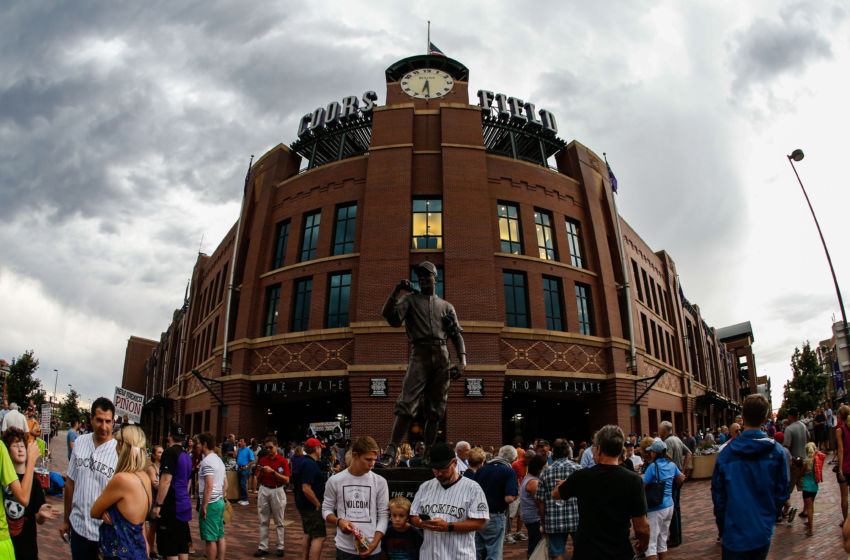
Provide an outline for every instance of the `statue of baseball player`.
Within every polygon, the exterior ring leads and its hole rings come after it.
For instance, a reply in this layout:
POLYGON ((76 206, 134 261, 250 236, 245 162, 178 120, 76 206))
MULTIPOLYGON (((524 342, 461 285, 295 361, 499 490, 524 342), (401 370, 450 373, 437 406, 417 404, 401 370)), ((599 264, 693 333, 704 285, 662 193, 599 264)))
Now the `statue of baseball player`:
POLYGON ((382 309, 382 315, 392 327, 398 327, 404 324, 411 347, 408 367, 404 377, 402 389, 394 408, 395 418, 390 443, 378 462, 383 467, 394 466, 398 445, 402 442, 421 403, 425 408, 424 442, 426 446, 425 459, 427 463, 430 448, 436 441, 439 425, 445 416, 450 379, 458 379, 466 368, 466 353, 460 325, 452 305, 435 294, 437 275, 436 265, 425 260, 415 268, 421 291, 416 291, 409 279, 402 280, 395 288, 382 309), (451 368, 447 340, 451 340, 458 356, 458 365, 451 368), (399 298, 401 291, 409 292, 399 298))

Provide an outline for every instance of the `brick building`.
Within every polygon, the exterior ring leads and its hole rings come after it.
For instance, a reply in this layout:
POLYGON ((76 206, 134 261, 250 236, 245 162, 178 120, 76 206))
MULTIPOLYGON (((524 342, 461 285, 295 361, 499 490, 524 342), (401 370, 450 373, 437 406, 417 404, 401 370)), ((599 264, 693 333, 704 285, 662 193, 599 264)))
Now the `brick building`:
POLYGON ((582 144, 560 140, 554 115, 506 95, 478 91, 478 105, 470 104, 467 69, 457 61, 439 56, 414 56, 395 63, 386 72, 386 104, 377 107, 374 92, 333 102, 304 116, 295 143, 275 146, 251 167, 240 220, 212 254, 197 257, 186 307, 177 311, 147 361, 124 372, 146 378, 144 423, 157 435, 172 417, 183 421, 188 431, 260 435, 274 429, 285 439, 301 440, 312 422, 343 422, 352 432, 387 440, 408 356, 405 334, 385 324, 379 312, 393 286, 423 260, 433 261, 441 272, 437 291, 455 306, 464 330, 469 364, 464 378, 451 384, 444 437, 494 445, 516 438, 567 436, 582 441, 604 423, 614 422, 631 432, 653 432, 661 420, 670 419, 678 430, 727 423, 739 407, 743 387, 736 361, 680 290, 673 260, 664 252, 654 252, 616 213, 606 163, 582 144), (227 326, 228 284, 236 239, 234 289, 227 326), (623 261, 631 283, 625 291, 623 261))

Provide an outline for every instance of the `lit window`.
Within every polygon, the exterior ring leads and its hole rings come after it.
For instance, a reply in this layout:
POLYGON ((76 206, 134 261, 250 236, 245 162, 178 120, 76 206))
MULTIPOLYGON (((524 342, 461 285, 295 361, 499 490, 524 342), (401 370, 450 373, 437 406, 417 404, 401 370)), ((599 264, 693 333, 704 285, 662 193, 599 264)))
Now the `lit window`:
POLYGON ((415 249, 442 249, 442 202, 438 199, 413 199, 412 247, 415 249))
POLYGON ((501 253, 521 254, 522 250, 520 232, 520 225, 517 206, 513 204, 503 203, 499 203, 497 206, 501 247, 501 253))
POLYGON ((534 214, 538 246, 539 256, 541 259, 552 260, 556 260, 556 255, 551 224, 552 222, 551 215, 547 212, 536 210, 534 214))

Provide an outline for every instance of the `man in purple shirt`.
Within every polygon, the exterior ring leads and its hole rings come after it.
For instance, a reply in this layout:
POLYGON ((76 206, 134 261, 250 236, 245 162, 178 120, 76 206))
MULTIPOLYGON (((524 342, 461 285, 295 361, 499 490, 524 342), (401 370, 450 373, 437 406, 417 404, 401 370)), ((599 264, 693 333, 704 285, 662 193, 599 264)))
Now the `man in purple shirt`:
POLYGON ((191 502, 188 490, 188 484, 192 468, 191 456, 184 452, 181 443, 185 436, 182 425, 176 423, 171 426, 167 440, 168 447, 162 456, 159 487, 153 509, 154 515, 158 518, 157 529, 157 547, 160 554, 170 560, 188 560, 190 536, 189 525, 191 518, 191 502))

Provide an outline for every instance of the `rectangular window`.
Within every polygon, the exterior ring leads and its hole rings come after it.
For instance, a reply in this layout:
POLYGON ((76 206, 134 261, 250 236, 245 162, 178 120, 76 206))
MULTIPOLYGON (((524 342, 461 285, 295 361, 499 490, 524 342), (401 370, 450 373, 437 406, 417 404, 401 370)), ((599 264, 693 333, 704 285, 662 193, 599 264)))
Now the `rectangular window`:
POLYGON ((546 317, 547 329, 560 331, 565 330, 563 319, 563 304, 561 284, 561 280, 553 277, 543 276, 543 284, 544 302, 546 317))
POLYGON ((658 332, 654 321, 650 321, 651 330, 652 334, 653 346, 653 351, 654 349, 653 355, 657 358, 661 357, 660 356, 658 341, 658 332))
POLYGON ((278 223, 276 226, 274 252, 272 262, 272 269, 277 269, 283 267, 285 264, 285 259, 288 242, 290 224, 290 220, 286 220, 278 223))
POLYGON ((633 275, 632 281, 636 287, 638 300, 643 301, 643 292, 639 274, 638 270, 638 266, 634 259, 632 259, 631 262, 632 263, 633 275))
POLYGON ((412 248, 417 249, 440 249, 443 247, 442 242, 443 238, 442 233, 442 201, 439 199, 413 199, 412 232, 412 248))
MULTIPOLYGON (((435 265, 437 269, 437 279, 435 287, 435 294, 441 298, 444 298, 443 266, 439 265, 435 265)), ((410 279, 416 289, 420 291, 419 281, 418 277, 415 272, 415 267, 411 267, 410 272, 410 279)))
POLYGON ((328 328, 344 327, 349 325, 349 306, 351 283, 351 272, 331 274, 329 280, 328 300, 327 323, 328 328))
POLYGON ((650 275, 649 279, 651 288, 650 293, 651 297, 648 297, 648 301, 657 314, 660 314, 659 311, 657 296, 655 280, 650 275))
POLYGON ((321 215, 319 210, 304 215, 304 222, 302 238, 302 243, 299 260, 301 262, 312 260, 316 258, 316 252, 318 241, 320 223, 321 215))
POLYGON ((336 219, 333 250, 332 255, 338 255, 349 254, 354 252, 355 227, 357 206, 355 203, 344 206, 338 207, 336 219))
POLYGON ((501 247, 500 249, 502 253, 522 254, 522 250, 518 209, 516 205, 507 203, 497 203, 497 209, 501 247))
POLYGON ((658 332, 660 349, 660 356, 663 361, 667 362, 667 357, 664 336, 665 332, 659 324, 658 328, 658 332))
POLYGON ((293 303, 292 326, 292 331, 303 331, 308 329, 309 323, 310 308, 312 285, 312 278, 303 278, 295 281, 293 293, 294 300, 293 303))
POLYGON ((505 300, 506 318, 506 325, 510 327, 517 327, 528 328, 529 324, 525 273, 520 272, 504 271, 503 276, 505 300))
POLYGON ((646 295, 646 301, 647 305, 651 310, 652 306, 652 299, 649 282, 646 272, 642 267, 641 269, 641 273, 643 281, 644 288, 644 292, 646 295))
POLYGON ((579 322, 579 333, 586 335, 593 335, 592 307, 590 286, 580 283, 575 284, 576 299, 579 322))
POLYGON ((579 222, 570 218, 566 218, 566 227, 571 258, 571 264, 576 267, 583 268, 582 236, 579 222))
POLYGON ((642 328, 644 345, 647 353, 651 353, 651 348, 650 343, 651 343, 648 324, 647 318, 645 314, 640 313, 642 328))
POLYGON ((556 254, 554 242, 554 238, 552 234, 552 220, 551 215, 547 212, 539 210, 535 210, 534 216, 538 247, 539 254, 539 258, 549 260, 556 260, 556 254))
POLYGON ((278 313, 280 293, 280 284, 277 285, 266 287, 266 301, 265 316, 263 332, 263 336, 271 336, 276 334, 278 317, 278 313))
POLYGON ((665 306, 664 293, 662 289, 661 284, 657 284, 660 313, 665 320, 667 320, 667 314, 665 306))

